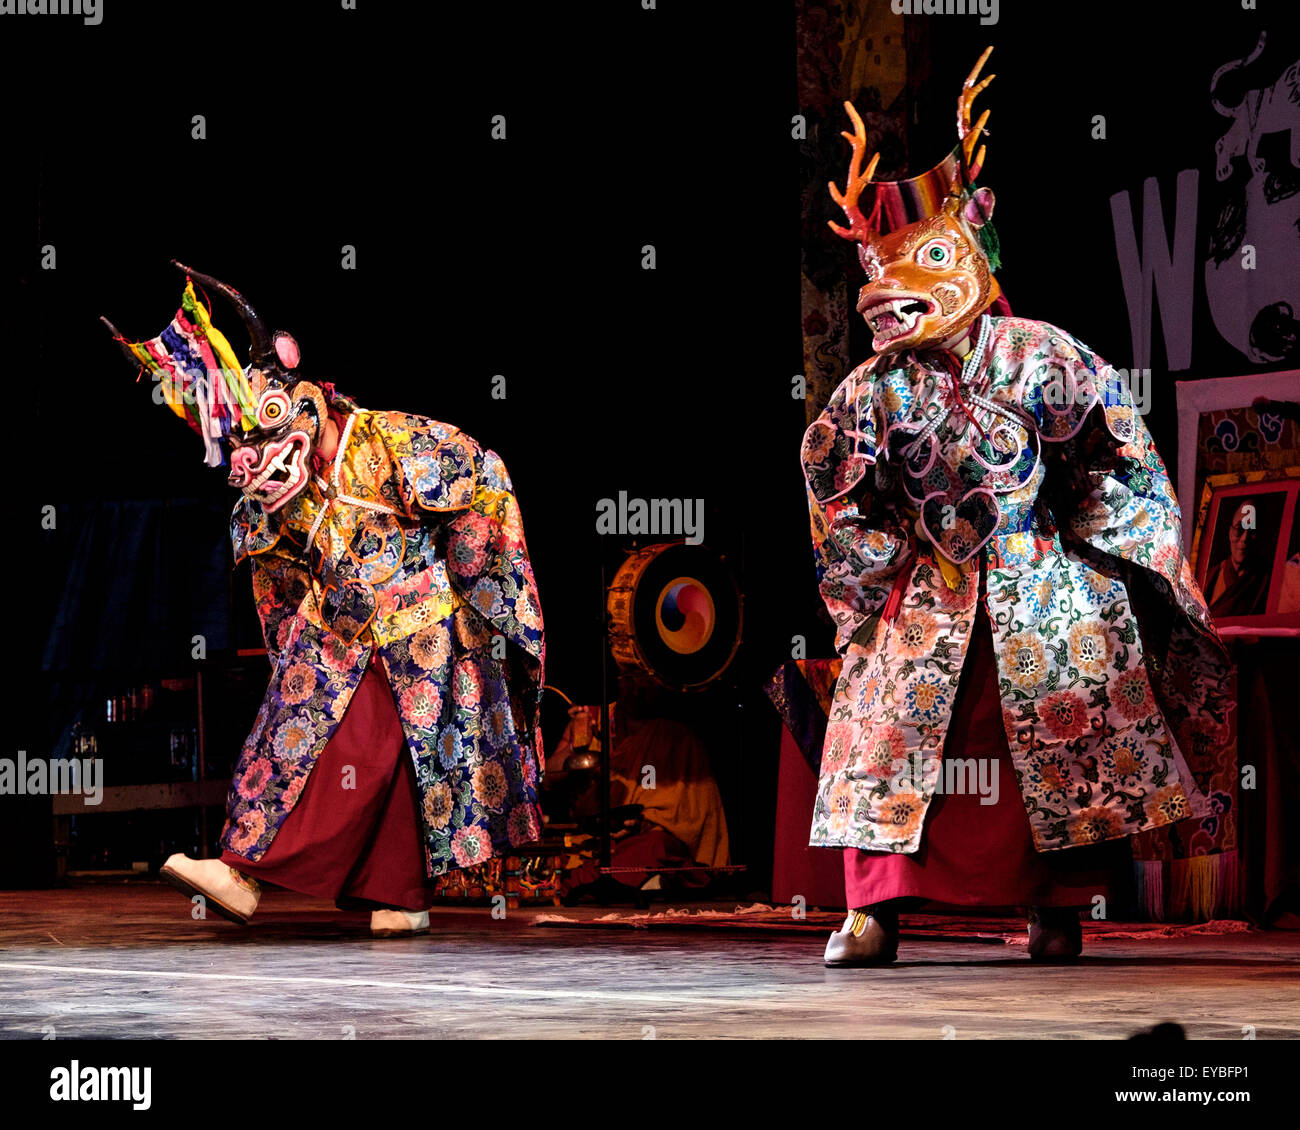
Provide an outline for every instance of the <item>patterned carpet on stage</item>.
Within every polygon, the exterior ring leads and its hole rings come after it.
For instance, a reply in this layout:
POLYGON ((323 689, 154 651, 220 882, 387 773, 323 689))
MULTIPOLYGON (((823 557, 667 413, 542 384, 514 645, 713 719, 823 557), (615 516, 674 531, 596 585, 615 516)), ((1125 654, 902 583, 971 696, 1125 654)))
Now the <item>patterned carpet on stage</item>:
MULTIPOLYGON (((794 908, 756 904, 731 910, 671 909, 644 912, 616 911, 593 918, 551 912, 535 916, 534 925, 544 927, 737 931, 791 934, 822 933, 841 927, 845 913, 809 910, 796 919, 794 908)), ((1027 945, 1027 925, 1023 917, 996 917, 907 914, 901 916, 901 939, 976 942, 1027 945)), ((1220 920, 1193 924, 1142 922, 1122 923, 1084 920, 1083 931, 1086 939, 1160 939, 1249 932, 1252 928, 1246 921, 1220 920)))

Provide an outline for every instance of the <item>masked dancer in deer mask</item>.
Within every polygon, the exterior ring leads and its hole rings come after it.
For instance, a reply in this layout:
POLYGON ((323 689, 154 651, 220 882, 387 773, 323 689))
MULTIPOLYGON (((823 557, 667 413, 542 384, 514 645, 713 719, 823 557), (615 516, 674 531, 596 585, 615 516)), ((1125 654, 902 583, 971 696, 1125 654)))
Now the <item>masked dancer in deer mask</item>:
POLYGON ((233 776, 219 859, 194 860, 175 854, 162 867, 162 877, 226 917, 245 924, 258 905, 261 880, 372 911, 371 929, 381 936, 428 930, 429 879, 534 840, 540 832, 538 711, 544 654, 541 610, 511 482, 500 458, 451 425, 404 413, 366 411, 326 383, 301 379, 297 341, 283 332, 272 335, 249 303, 234 288, 177 263, 188 276, 181 307, 166 330, 150 341, 131 343, 106 322, 130 360, 158 375, 166 403, 201 436, 209 465, 229 464, 229 482, 243 492, 231 518, 234 560, 251 560, 253 592, 272 668, 270 684, 233 776), (195 288, 205 295, 220 294, 239 312, 251 339, 250 364, 241 367, 195 288))
MULTIPOLYGON (((821 594, 833 620, 843 665, 830 710, 811 836, 812 845, 843 848, 848 918, 825 948, 829 965, 871 965, 895 960, 899 910, 918 902, 1029 907, 1031 958, 1070 959, 1082 950, 1079 908, 1108 893, 1098 846, 1178 821, 1212 819, 1208 769, 1227 737, 1226 654, 1180 547, 1180 512, 1163 463, 1120 375, 1087 346, 1054 325, 1010 316, 993 273, 999 265, 991 189, 979 186, 987 111, 971 125, 971 104, 994 76, 979 80, 987 50, 962 88, 958 146, 935 168, 910 180, 877 183, 862 121, 850 103, 852 157, 846 190, 830 189, 849 221, 834 232, 855 242, 865 279, 856 308, 872 330, 874 355, 845 378, 803 439, 802 454, 821 594)), ((1053 254, 1069 256, 1069 216, 1063 209, 1053 254)))

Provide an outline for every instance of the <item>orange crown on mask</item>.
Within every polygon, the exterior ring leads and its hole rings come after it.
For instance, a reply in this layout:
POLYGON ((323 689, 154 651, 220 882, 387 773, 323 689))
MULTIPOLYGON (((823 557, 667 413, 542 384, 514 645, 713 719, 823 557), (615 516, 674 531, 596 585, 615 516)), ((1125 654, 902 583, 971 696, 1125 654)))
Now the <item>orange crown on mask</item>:
POLYGON ((958 102, 958 144, 940 163, 919 176, 899 181, 873 181, 880 154, 874 154, 863 168, 867 150, 866 128, 850 101, 844 104, 855 130, 842 134, 852 145, 852 156, 844 193, 831 181, 829 191, 848 219, 848 228, 831 221, 829 225, 838 236, 855 241, 867 279, 856 307, 872 328, 875 353, 892 353, 908 348, 931 348, 961 335, 1002 293, 992 273, 1000 266, 997 239, 991 222, 994 200, 992 190, 974 185, 984 163, 986 147, 980 143, 990 112, 986 109, 972 126, 971 104, 996 76, 978 77, 991 51, 987 48, 964 83, 958 102))

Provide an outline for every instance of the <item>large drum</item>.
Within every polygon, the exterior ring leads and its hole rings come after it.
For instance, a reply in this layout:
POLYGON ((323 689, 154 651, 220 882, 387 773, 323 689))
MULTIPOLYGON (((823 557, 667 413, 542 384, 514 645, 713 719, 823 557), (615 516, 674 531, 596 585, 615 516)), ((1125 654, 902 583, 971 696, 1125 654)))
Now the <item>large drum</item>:
POLYGON ((681 691, 700 690, 723 675, 739 648, 742 623, 742 598, 724 561, 705 547, 672 542, 648 546, 631 554, 615 574, 607 598, 611 650, 621 670, 645 672, 666 688, 681 691))

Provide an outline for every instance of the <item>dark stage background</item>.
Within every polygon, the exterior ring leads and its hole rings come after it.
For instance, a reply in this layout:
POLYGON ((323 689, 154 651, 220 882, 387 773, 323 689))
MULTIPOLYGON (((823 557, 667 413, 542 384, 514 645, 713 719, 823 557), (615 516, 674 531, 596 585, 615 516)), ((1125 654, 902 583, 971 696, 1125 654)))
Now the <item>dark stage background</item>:
MULTIPOLYGON (((202 463, 199 441, 137 383, 96 319, 105 313, 131 338, 155 335, 174 313, 184 280, 167 264, 173 256, 228 281, 302 344, 304 375, 332 381, 367 407, 415 412, 454 423, 502 454, 515 482, 547 620, 549 681, 580 702, 600 698, 601 557, 613 571, 622 549, 595 536, 596 500, 616 496, 704 498, 706 544, 725 555, 745 593, 745 642, 726 686, 708 700, 709 737, 733 827, 733 854, 761 890, 770 873, 779 724, 760 687, 802 633, 812 655, 830 654, 831 632, 819 615, 798 457, 806 407, 789 392, 800 370, 800 158, 790 119, 797 111, 795 3, 619 3, 408 6, 236 3, 207 7, 108 1, 100 27, 61 17, 1 25, 9 183, 5 251, 17 289, 7 351, 11 449, 9 467, 7 750, 48 751, 70 720, 49 697, 97 669, 152 677, 184 657, 197 630, 216 648, 254 644, 247 577, 218 569, 233 492, 202 463), (87 541, 88 503, 121 502, 98 534, 87 541), (133 554, 121 540, 148 521, 156 529, 133 554), (41 530, 41 507, 57 506, 59 530, 41 530), (507 141, 491 140, 491 115, 506 115, 507 141), (206 115, 207 140, 191 140, 191 115, 206 115), (657 270, 640 269, 645 243, 656 246, 657 270), (40 269, 43 245, 56 247, 57 270, 40 269), (340 269, 343 245, 355 246, 357 270, 340 269), (493 375, 507 377, 507 399, 491 398, 493 375), (72 601, 67 570, 80 560, 72 601)), ((1059 7, 1005 0, 992 28, 969 16, 914 17, 929 64, 911 105, 909 147, 917 172, 952 147, 956 92, 981 48, 995 43, 987 182, 995 189, 1005 267, 999 277, 1016 313, 1059 323, 1123 368, 1133 360, 1108 198, 1159 178, 1170 232, 1176 173, 1197 168, 1207 215, 1220 120, 1206 98, 1210 76, 1224 61, 1246 55, 1268 25, 1279 57, 1296 44, 1290 3, 1059 7), (1092 115, 1106 115, 1108 139, 1090 138, 1092 115)), ((1217 336, 1198 283, 1191 370, 1172 374, 1156 329, 1150 425, 1168 464, 1176 465, 1173 380, 1260 371, 1217 336)), ((40 851, 41 814, 4 831, 40 851)), ((242 354, 238 320, 218 301, 215 318, 242 354)), ((856 281, 856 259, 846 245, 834 250, 856 281)))

